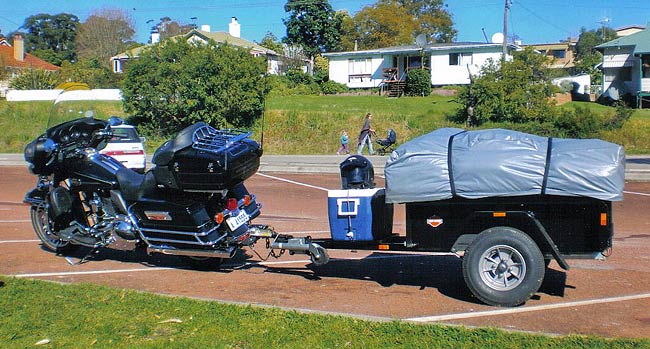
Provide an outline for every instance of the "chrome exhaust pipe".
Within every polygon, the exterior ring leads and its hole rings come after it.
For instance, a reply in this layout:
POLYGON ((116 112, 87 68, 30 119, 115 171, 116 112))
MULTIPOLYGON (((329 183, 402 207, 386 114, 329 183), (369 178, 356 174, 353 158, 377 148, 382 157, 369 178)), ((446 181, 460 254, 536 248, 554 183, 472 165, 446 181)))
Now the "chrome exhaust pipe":
POLYGON ((224 249, 212 250, 181 249, 174 248, 166 246, 161 246, 151 245, 147 247, 147 254, 158 253, 168 255, 181 256, 200 257, 221 258, 228 259, 233 257, 237 251, 237 247, 228 247, 224 249))

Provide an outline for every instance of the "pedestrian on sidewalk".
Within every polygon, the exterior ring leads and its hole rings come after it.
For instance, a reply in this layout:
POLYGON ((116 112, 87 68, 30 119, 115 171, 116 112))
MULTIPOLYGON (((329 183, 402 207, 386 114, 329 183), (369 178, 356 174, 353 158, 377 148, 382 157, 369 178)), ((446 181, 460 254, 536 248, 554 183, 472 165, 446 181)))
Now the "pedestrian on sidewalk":
POLYGON ((362 127, 358 140, 358 146, 357 155, 361 155, 364 147, 367 144, 370 155, 374 155, 374 151, 373 149, 371 135, 376 131, 371 127, 372 113, 366 113, 365 121, 362 127))
POLYGON ((344 131, 343 129, 340 140, 341 146, 337 152, 337 155, 340 155, 344 150, 346 154, 350 154, 349 148, 348 145, 348 135, 345 129, 344 131))

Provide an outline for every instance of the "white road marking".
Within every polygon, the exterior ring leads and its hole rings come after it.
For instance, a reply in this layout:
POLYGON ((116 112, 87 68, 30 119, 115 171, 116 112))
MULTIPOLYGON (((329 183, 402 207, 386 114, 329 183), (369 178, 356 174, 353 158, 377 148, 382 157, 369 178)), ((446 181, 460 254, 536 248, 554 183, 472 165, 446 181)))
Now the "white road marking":
POLYGON ((632 191, 623 191, 623 193, 628 194, 638 195, 645 196, 650 196, 650 193, 630 192, 632 191))
POLYGON ((84 271, 72 272, 60 272, 38 273, 16 274, 12 277, 23 278, 45 277, 58 276, 64 276, 87 275, 107 274, 114 273, 123 273, 134 272, 149 271, 172 270, 178 270, 178 268, 164 267, 152 267, 148 268, 121 269, 109 270, 84 271))
POLYGON ((27 243, 40 242, 40 240, 36 239, 34 240, 0 240, 0 244, 5 243, 27 243))
POLYGON ((642 294, 604 298, 553 304, 525 307, 504 309, 488 311, 474 312, 421 317, 407 318, 402 320, 417 322, 437 322, 464 319, 491 316, 503 315, 528 312, 541 311, 556 309, 584 306, 608 303, 619 302, 650 298, 650 293, 642 294))
POLYGON ((324 191, 328 191, 330 189, 328 189, 321 187, 311 185, 291 180, 265 174, 258 172, 257 175, 276 180, 283 181, 289 183, 307 187, 324 191))
POLYGON ((24 223, 31 222, 31 220, 0 220, 0 223, 24 223))

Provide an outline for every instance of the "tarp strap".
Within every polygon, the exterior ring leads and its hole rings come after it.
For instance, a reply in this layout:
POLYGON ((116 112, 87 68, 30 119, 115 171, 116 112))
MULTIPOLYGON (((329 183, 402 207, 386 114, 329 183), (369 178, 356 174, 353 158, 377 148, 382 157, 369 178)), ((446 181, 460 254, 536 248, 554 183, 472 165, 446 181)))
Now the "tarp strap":
POLYGON ((545 164, 543 180, 541 192, 542 196, 546 194, 547 183, 549 174, 550 165, 552 150, 552 144, 553 138, 549 137, 547 142, 547 146, 545 164))
POLYGON ((456 191, 453 172, 452 165, 452 148, 454 137, 459 134, 467 132, 468 131, 461 131, 449 137, 448 143, 447 154, 447 164, 449 176, 449 180, 451 192, 452 196, 456 196, 456 191))

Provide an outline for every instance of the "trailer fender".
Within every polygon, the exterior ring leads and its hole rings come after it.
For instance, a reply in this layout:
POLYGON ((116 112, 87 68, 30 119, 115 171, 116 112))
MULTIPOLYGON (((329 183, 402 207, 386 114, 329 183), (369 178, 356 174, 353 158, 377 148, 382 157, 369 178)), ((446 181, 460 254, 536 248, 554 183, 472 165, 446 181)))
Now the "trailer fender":
MULTIPOLYGON (((505 226, 509 225, 503 220, 515 218, 520 221, 528 221, 534 226, 536 231, 532 232, 524 232, 535 240, 537 244, 543 244, 548 248, 560 267, 565 270, 569 270, 570 266, 561 254, 557 246, 548 233, 544 226, 535 216, 533 212, 527 211, 475 211, 468 219, 468 225, 478 218, 487 219, 494 222, 494 226, 505 226), (530 234, 535 232, 536 236, 530 234)), ((452 248, 452 252, 464 251, 477 235, 475 234, 463 234, 457 239, 452 248)))

